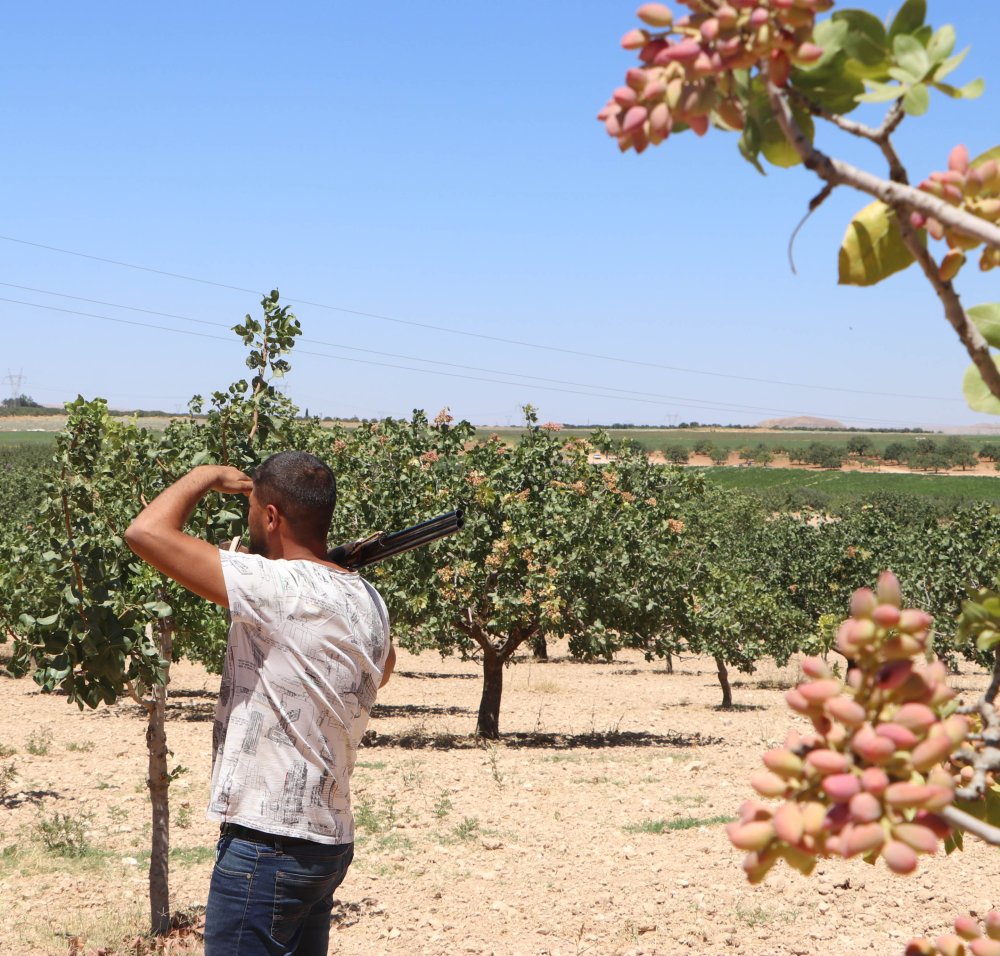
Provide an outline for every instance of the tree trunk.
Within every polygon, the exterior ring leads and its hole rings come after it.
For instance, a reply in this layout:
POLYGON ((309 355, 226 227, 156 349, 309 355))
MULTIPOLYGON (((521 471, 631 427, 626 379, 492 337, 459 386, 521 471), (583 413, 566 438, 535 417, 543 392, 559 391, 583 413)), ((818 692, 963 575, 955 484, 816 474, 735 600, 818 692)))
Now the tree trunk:
POLYGON ((484 650, 483 669, 483 688, 477 723, 476 735, 488 739, 499 739, 499 714, 503 684, 503 670, 504 662, 492 647, 484 650))
MULTIPOLYGON (((165 935, 170 929, 169 868, 169 786, 168 753, 165 723, 165 707, 169 669, 164 684, 152 687, 152 700, 148 708, 148 721, 146 737, 148 754, 148 773, 147 784, 150 793, 152 817, 151 850, 149 873, 149 893, 152 934, 165 935)), ((166 618, 157 623, 160 656, 167 662, 171 661, 173 624, 172 619, 166 618)))
POLYGON ((725 663, 721 656, 716 656, 715 660, 717 667, 718 678, 722 691, 723 697, 721 705, 722 709, 731 709, 733 705, 732 692, 725 663))
POLYGON ((993 703, 1000 688, 1000 645, 994 649, 994 665, 990 684, 984 696, 984 700, 989 704, 993 703))
POLYGON ((533 656, 535 660, 542 661, 548 661, 547 644, 546 639, 544 634, 540 634, 533 640, 533 656))
POLYGON ((668 653, 665 657, 666 669, 666 673, 671 675, 674 673, 674 669, 672 655, 668 653))

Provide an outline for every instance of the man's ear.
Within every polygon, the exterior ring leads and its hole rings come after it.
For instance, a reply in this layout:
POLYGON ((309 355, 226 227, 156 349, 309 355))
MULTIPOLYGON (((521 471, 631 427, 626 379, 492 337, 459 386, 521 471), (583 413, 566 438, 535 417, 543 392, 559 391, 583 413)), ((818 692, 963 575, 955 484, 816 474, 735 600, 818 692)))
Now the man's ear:
POLYGON ((265 513, 266 527, 269 532, 275 532, 281 519, 281 515, 275 505, 271 504, 267 504, 264 508, 265 513))

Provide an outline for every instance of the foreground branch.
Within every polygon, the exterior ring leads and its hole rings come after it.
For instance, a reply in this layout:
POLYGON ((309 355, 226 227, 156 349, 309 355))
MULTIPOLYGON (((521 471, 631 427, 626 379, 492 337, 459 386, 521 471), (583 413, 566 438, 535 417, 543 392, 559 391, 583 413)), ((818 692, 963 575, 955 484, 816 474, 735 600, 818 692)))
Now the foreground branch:
POLYGON ((885 180, 845 162, 831 158, 814 147, 793 117, 785 91, 769 83, 768 88, 769 99, 777 121, 786 137, 796 150, 805 166, 833 186, 846 185, 872 196, 898 211, 916 210, 928 217, 935 218, 948 228, 976 239, 996 248, 1000 248, 1000 227, 954 207, 938 198, 904 183, 885 180))
POLYGON ((812 114, 829 122, 848 134, 871 141, 879 147, 888 162, 891 181, 908 184, 909 180, 905 169, 891 141, 891 135, 899 126, 905 116, 901 101, 897 101, 889 111, 879 127, 871 127, 828 110, 792 87, 787 94, 812 114))
POLYGON ((1000 846, 1000 828, 987 823, 953 806, 949 806, 939 811, 940 815, 945 818, 952 827, 965 831, 994 846, 1000 846))
POLYGON ((881 144, 899 181, 887 181, 851 165, 831 158, 815 148, 793 117, 786 94, 783 90, 768 83, 769 98, 777 120, 786 138, 794 146, 804 165, 831 186, 846 185, 875 197, 894 209, 902 238, 940 299, 947 320, 952 326, 991 393, 1000 399, 1000 374, 990 353, 989 345, 967 315, 951 282, 941 279, 937 264, 908 219, 908 210, 916 210, 929 217, 934 217, 947 226, 1000 249, 1000 228, 954 207, 931 195, 906 184, 905 173, 888 139, 894 118, 892 111, 882 126, 876 130, 846 120, 836 125, 881 144))

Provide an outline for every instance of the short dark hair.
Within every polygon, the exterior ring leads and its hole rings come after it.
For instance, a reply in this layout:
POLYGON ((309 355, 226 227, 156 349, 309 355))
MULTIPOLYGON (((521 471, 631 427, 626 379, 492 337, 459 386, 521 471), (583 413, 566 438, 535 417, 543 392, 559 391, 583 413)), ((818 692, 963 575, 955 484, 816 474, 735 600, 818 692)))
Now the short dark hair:
POLYGON ((315 456, 305 452, 291 451, 275 454, 259 465, 254 474, 254 492, 262 505, 273 504, 295 531, 308 537, 320 536, 325 539, 328 534, 336 501, 336 482, 334 474, 327 464, 315 456))

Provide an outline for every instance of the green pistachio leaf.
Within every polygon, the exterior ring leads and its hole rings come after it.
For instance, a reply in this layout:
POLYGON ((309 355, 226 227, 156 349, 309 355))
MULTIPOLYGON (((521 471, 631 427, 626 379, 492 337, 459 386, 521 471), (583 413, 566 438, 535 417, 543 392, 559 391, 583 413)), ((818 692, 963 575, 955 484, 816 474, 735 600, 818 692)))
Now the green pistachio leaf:
POLYGON ((987 627, 980 634, 976 641, 976 646, 979 651, 988 651, 994 648, 1000 641, 1000 633, 987 627))
POLYGON ((902 34, 912 34, 922 26, 926 18, 926 0, 906 0, 902 7, 894 19, 889 29, 889 38, 893 39, 902 34))
MULTIPOLYGON (((781 168, 791 168, 801 163, 801 158, 795 148, 786 138, 776 118, 772 114, 764 117, 761 122, 761 150, 768 162, 781 168)), ((793 110, 796 120, 808 139, 812 141, 814 134, 814 124, 810 115, 803 111, 793 110)))
POLYGON ((897 65, 915 80, 922 80, 931 69, 931 61, 926 49, 914 37, 907 35, 895 36, 893 43, 893 57, 897 65))
POLYGON ((841 20, 839 21, 831 18, 817 23, 813 35, 814 42, 823 50, 823 55, 812 67, 818 69, 824 66, 844 49, 849 40, 850 31, 847 23, 841 20))
POLYGON ((934 64, 942 62, 952 54, 956 41, 956 33, 953 26, 946 24, 934 32, 927 49, 928 55, 934 64))
POLYGON ((759 160, 760 148, 760 132, 757 123, 748 116, 743 132, 738 142, 738 146, 741 156, 762 175, 766 175, 766 171, 759 160))
POLYGON ((815 102, 834 113, 847 114, 857 107, 858 103, 857 97, 864 94, 864 87, 861 80, 847 72, 845 55, 841 53, 823 67, 806 71, 795 68, 792 73, 792 83, 794 87, 815 102))
MULTIPOLYGON (((975 365, 969 365, 963 380, 963 393, 969 407, 974 410, 990 414, 1000 415, 1000 400, 990 392, 975 365)), ((992 360, 1000 369, 1000 359, 995 355, 992 360)))
POLYGON ((905 94, 902 101, 905 112, 910 115, 919 116, 927 112, 930 103, 929 90, 928 86, 922 82, 910 88, 905 94))
POLYGON ((981 77, 957 89, 959 98, 975 99, 982 95, 985 89, 985 82, 981 77))
POLYGON ((938 66, 934 72, 934 79, 941 80, 952 72, 960 65, 967 55, 970 48, 967 47, 959 53, 946 59, 938 66))
POLYGON ((865 80, 865 85, 868 91, 857 96, 858 102, 873 103, 882 103, 898 99, 905 94, 906 90, 900 86, 865 80))
POLYGON ((966 314, 991 347, 1000 348, 1000 303, 987 303, 967 309, 966 314))
MULTIPOLYGON (((843 41, 843 48, 846 54, 864 68, 870 69, 885 65, 889 52, 888 37, 884 26, 878 18, 865 10, 855 9, 836 11, 828 22, 846 24, 847 34, 843 41)), ((823 22, 817 25, 818 31, 823 22)))

